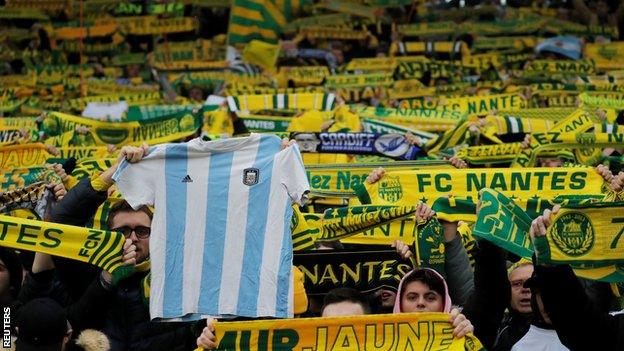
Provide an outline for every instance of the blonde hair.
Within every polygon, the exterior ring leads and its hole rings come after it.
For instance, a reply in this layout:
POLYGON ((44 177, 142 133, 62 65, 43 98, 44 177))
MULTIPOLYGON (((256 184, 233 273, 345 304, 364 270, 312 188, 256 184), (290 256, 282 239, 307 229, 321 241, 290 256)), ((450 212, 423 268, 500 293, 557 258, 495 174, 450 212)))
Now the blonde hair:
POLYGON ((520 260, 510 265, 507 271, 508 272, 508 276, 510 276, 513 271, 523 266, 530 265, 532 266, 533 265, 532 261, 528 260, 524 258, 521 258, 520 260))
POLYGON ((81 347, 86 351, 110 351, 110 342, 105 334, 97 330, 91 329, 87 329, 82 331, 75 342, 75 344, 81 347))

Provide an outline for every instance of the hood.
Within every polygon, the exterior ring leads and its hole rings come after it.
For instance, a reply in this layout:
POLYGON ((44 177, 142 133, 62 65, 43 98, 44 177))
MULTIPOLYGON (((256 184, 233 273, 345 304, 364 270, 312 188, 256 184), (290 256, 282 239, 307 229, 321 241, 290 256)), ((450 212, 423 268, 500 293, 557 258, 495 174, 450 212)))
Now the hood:
POLYGON ((417 268, 407 273, 403 278, 402 278, 398 287, 397 295, 394 306, 393 313, 399 313, 403 312, 401 308, 401 295, 403 287, 403 284, 406 279, 417 271, 422 270, 428 270, 434 273, 438 278, 442 280, 445 294, 444 299, 444 308, 443 312, 448 313, 450 312, 452 304, 450 296, 448 291, 448 287, 444 278, 436 271, 430 268, 417 268))

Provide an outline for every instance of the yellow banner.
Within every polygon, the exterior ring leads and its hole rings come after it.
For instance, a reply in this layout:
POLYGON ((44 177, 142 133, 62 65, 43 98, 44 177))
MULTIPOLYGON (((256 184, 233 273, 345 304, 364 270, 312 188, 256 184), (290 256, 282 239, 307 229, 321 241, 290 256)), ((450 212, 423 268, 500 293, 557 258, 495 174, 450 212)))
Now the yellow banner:
POLYGON ((325 86, 330 87, 339 87, 362 86, 366 86, 370 85, 375 86, 391 86, 395 82, 391 73, 372 73, 370 74, 360 74, 338 75, 333 75, 326 77, 325 86))
POLYGON ((24 75, 8 75, 0 76, 0 85, 5 88, 8 87, 34 87, 37 83, 37 76, 32 74, 28 74, 24 75))
POLYGON ((86 139, 94 145, 106 145, 111 144, 115 145, 138 144, 145 142, 152 144, 174 141, 189 136, 196 132, 201 125, 201 116, 195 116, 189 113, 181 113, 175 116, 151 119, 146 121, 120 122, 104 122, 57 112, 49 113, 43 123, 46 133, 53 136, 72 131, 78 126, 89 127, 89 132, 86 139))
POLYGON ((528 103, 520 94, 498 94, 496 95, 475 96, 469 97, 455 98, 441 99, 439 103, 452 109, 462 111, 469 114, 476 114, 481 115, 493 110, 504 111, 516 111, 529 106, 528 103))
POLYGON ((590 74, 596 74, 596 64, 591 60, 575 60, 577 61, 569 60, 534 60, 529 63, 525 69, 528 71, 541 72, 567 73, 590 74))
POLYGON ((88 158, 94 158, 101 159, 111 157, 107 147, 60 147, 56 149, 60 152, 58 158, 68 159, 72 157, 78 160, 88 158))
POLYGON ((601 153, 600 148, 607 147, 619 147, 624 145, 624 134, 620 133, 547 133, 537 133, 533 134, 534 138, 541 144, 532 150, 532 154, 528 164, 531 165, 535 164, 536 160, 540 153, 547 150, 567 148, 573 148, 577 150, 577 158, 581 157, 583 162, 592 165, 600 159, 601 153))
POLYGON ((326 90, 321 86, 308 85, 304 87, 288 88, 277 88, 234 82, 228 83, 224 91, 224 95, 269 95, 286 94, 309 93, 322 93, 326 90))
POLYGON ((88 53, 96 53, 116 51, 121 43, 125 41, 125 39, 120 33, 116 33, 112 35, 112 41, 106 44, 96 43, 83 43, 81 46, 79 41, 67 41, 63 42, 61 47, 65 51, 78 53, 81 51, 88 53))
POLYGON ((437 169, 454 168, 445 161, 434 161, 430 163, 426 163, 417 161, 397 161, 393 162, 361 164, 350 163, 346 164, 316 165, 306 165, 306 171, 312 194, 321 193, 325 196, 351 196, 356 186, 364 183, 369 173, 374 169, 379 167, 383 167, 388 171, 392 170, 409 169, 436 168, 437 169))
POLYGON ((550 249, 550 261, 557 263, 573 263, 586 262, 594 267, 599 266, 607 266, 612 264, 621 263, 624 259, 624 203, 604 203, 574 208, 562 208, 554 217, 547 233, 550 249))
MULTIPOLYGON (((485 53, 483 54, 477 54, 467 55, 462 57, 462 66, 471 67, 481 70, 489 69, 491 67, 498 68, 509 62, 527 61, 532 58, 532 54, 510 54, 506 55, 498 54, 485 53)), ((517 45, 530 44, 521 39, 513 40, 517 45)))
POLYGON ((454 127, 466 116, 462 111, 442 108, 434 109, 388 108, 382 108, 353 106, 354 112, 362 118, 372 118, 387 122, 393 123, 415 129, 425 131, 445 131, 454 127))
POLYGON ((53 34, 56 39, 62 39, 66 40, 81 39, 99 37, 107 36, 112 34, 117 31, 117 24, 105 24, 103 25, 97 25, 86 27, 64 27, 55 29, 53 34))
POLYGON ((601 69, 624 69, 624 63, 621 58, 624 56, 624 42, 612 42, 610 43, 601 44, 595 43, 589 43, 585 44, 585 56, 595 61, 597 67, 601 69))
POLYGON ((48 222, 38 221, 0 215, 0 246, 13 248, 21 250, 34 251, 67 258, 95 265, 111 272, 123 264, 122 249, 125 239, 123 234, 117 232, 103 231, 48 222))
POLYGON ((393 55, 397 53, 405 54, 422 53, 434 53, 438 52, 449 53, 462 54, 462 56, 469 55, 470 52, 467 44, 462 41, 458 41, 454 42, 408 42, 392 43, 390 49, 390 54, 393 55))
POLYGON ((266 73, 274 73, 280 51, 280 46, 276 44, 272 44, 259 40, 251 40, 245 47, 243 53, 243 61, 261 67, 266 73))
POLYGON ((355 30, 340 28, 330 28, 326 27, 324 28, 303 28, 299 30, 300 35, 305 37, 309 39, 330 39, 353 40, 363 40, 367 38, 370 34, 367 30, 355 30))
POLYGON ((335 90, 335 94, 339 97, 346 102, 351 103, 364 103, 367 99, 376 98, 378 99, 388 95, 388 88, 383 86, 368 86, 339 87, 331 90, 335 90))
POLYGON ((175 61, 171 62, 157 62, 153 63, 154 68, 161 70, 200 70, 219 69, 223 69, 228 67, 227 61, 175 61))
POLYGON ((382 57, 380 58, 355 58, 350 61, 349 62, 346 67, 346 71, 388 71, 392 72, 398 65, 398 58, 394 57, 382 57))
POLYGON ((283 66, 279 68, 278 78, 280 81, 280 86, 287 86, 289 80, 296 84, 315 85, 320 84, 326 77, 330 76, 329 69, 325 66, 283 66))
POLYGON ((472 164, 476 164, 489 163, 494 161, 498 163, 501 162, 510 162, 514 160, 519 152, 522 150, 521 143, 506 143, 504 144, 485 145, 466 147, 459 149, 455 154, 455 156, 464 160, 468 161, 472 164))
POLYGON ((234 81, 243 83, 259 85, 266 84, 271 84, 269 78, 263 75, 245 75, 224 71, 204 71, 200 72, 197 72, 174 74, 169 75, 169 81, 192 85, 196 82, 211 81, 234 81))
POLYGON ((400 240, 408 245, 414 244, 414 227, 415 223, 413 217, 391 222, 349 237, 344 238, 340 240, 341 243, 352 244, 375 245, 391 245, 395 240, 400 240))
POLYGON ((212 60, 216 58, 215 52, 218 48, 214 47, 212 41, 203 39, 199 39, 195 41, 177 42, 171 42, 164 45, 156 46, 153 52, 154 60, 156 62, 188 61, 212 60))
POLYGON ((1 146, 8 145, 12 144, 18 141, 22 136, 21 132, 20 131, 21 128, 17 127, 8 127, 0 126, 0 144, 1 146))
POLYGON ((624 109, 624 99, 610 98, 601 97, 594 94, 591 95, 587 93, 583 93, 578 96, 581 102, 581 106, 591 108, 610 108, 618 110, 624 109))
POLYGON ((577 109, 567 117, 559 122, 543 136, 538 138, 532 137, 529 147, 522 149, 513 162, 512 167, 529 167, 535 164, 536 157, 534 154, 534 150, 550 140, 557 137, 560 133, 583 132, 593 127, 592 115, 582 109, 577 109))
POLYGON ((151 92, 149 93, 138 93, 121 95, 117 94, 103 95, 72 99, 67 101, 68 106, 75 111, 83 111, 89 102, 113 102, 126 101, 130 105, 146 105, 159 103, 161 100, 161 96, 160 92, 151 92))
POLYGON ((44 145, 39 143, 34 144, 16 145, 2 147, 0 150, 0 169, 22 168, 43 165, 48 158, 53 157, 46 150, 44 145))
POLYGON ((584 167, 567 167, 565 168, 529 168, 523 169, 503 168, 481 169, 452 169, 435 172, 428 170, 410 170, 389 172, 379 181, 373 184, 365 184, 365 192, 358 195, 370 198, 370 203, 377 205, 415 204, 419 201, 425 202, 444 197, 464 198, 469 197, 477 200, 479 189, 490 188, 514 199, 522 199, 527 200, 537 196, 542 199, 552 200, 558 197, 601 195, 604 181, 602 177, 592 168, 584 167))
POLYGON ((167 33, 194 31, 197 27, 197 23, 194 18, 190 17, 159 18, 155 16, 129 16, 127 17, 119 17, 111 19, 109 18, 96 22, 96 24, 115 23, 126 33, 137 35, 149 35, 167 33))
POLYGON ((79 180, 86 177, 90 177, 94 174, 98 172, 102 172, 111 167, 117 160, 113 158, 86 158, 78 160, 77 164, 71 175, 79 180))
POLYGON ((321 234, 317 236, 316 241, 330 241, 341 240, 386 224, 396 221, 412 218, 417 208, 413 206, 393 206, 391 207, 374 208, 365 207, 361 210, 356 207, 358 213, 354 213, 354 207, 350 207, 345 210, 344 208, 340 209, 337 208, 330 212, 326 212, 321 222, 321 234))
POLYGON ((428 350, 473 351, 483 350, 481 343, 471 333, 463 338, 453 338, 453 326, 449 321, 449 315, 442 313, 402 313, 398 314, 324 318, 281 319, 261 321, 227 322, 216 322, 215 329, 218 346, 216 350, 247 350, 251 349, 264 350, 332 351, 347 350, 428 350))

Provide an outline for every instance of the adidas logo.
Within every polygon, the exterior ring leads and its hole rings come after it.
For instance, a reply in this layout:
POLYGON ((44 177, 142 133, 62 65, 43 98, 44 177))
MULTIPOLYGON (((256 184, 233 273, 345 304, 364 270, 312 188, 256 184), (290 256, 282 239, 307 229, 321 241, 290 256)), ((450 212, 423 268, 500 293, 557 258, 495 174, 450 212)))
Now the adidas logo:
POLYGON ((189 175, 187 174, 182 180, 182 182, 187 183, 193 182, 193 181, 189 175))

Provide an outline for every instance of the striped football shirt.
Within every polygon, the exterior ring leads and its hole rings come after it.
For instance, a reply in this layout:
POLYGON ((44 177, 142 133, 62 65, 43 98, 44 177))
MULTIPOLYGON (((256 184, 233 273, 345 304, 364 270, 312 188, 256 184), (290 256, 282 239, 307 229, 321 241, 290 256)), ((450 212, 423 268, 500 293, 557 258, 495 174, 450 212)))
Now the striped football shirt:
POLYGON ((277 136, 254 134, 248 137, 205 141, 198 138, 187 143, 158 145, 150 149, 149 154, 137 163, 122 162, 113 177, 119 190, 132 207, 137 208, 145 204, 155 206, 150 243, 151 272, 150 311, 151 318, 194 320, 205 316, 284 317, 293 316, 292 281, 292 245, 290 227, 293 202, 301 204, 309 186, 298 147, 294 145, 280 151, 282 142, 277 136))

